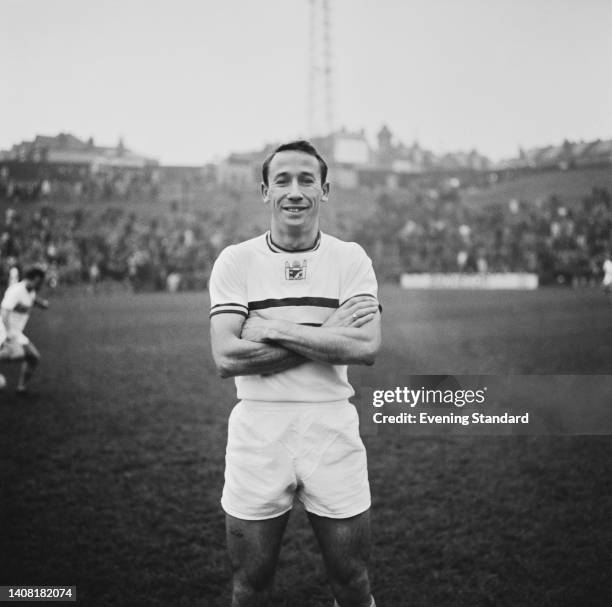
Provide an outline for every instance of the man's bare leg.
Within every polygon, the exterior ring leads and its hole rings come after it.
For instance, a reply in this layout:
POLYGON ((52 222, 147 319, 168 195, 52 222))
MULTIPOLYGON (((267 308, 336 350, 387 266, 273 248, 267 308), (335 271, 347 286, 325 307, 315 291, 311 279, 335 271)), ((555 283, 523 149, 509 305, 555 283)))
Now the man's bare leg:
POLYGON ((24 358, 21 364, 17 388, 17 392, 24 393, 27 389, 27 385, 40 360, 40 354, 34 345, 30 342, 24 346, 24 358))
POLYGON ((226 531, 227 543, 233 572, 232 607, 263 607, 267 606, 271 590, 283 536, 289 517, 289 511, 279 517, 263 520, 254 521, 244 520, 226 514, 226 531))
POLYGON ((345 519, 335 519, 323 517, 308 513, 309 518, 321 550, 332 590, 339 607, 371 607, 373 604, 367 567, 370 549, 370 519, 368 510, 356 516, 345 519))

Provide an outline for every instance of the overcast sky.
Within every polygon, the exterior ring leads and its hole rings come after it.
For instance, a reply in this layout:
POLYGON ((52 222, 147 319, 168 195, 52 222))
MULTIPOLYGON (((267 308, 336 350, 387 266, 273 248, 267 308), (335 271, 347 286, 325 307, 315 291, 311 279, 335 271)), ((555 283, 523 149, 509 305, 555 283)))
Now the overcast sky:
MULTIPOLYGON (((0 0, 0 150, 38 134, 54 134, 63 131, 111 145, 122 135, 127 146, 169 164, 201 164, 235 151, 259 148, 263 143, 308 135, 308 0, 0 0)), ((397 138, 409 143, 416 137, 423 146, 439 152, 475 148, 495 159, 515 155, 517 148, 578 139, 612 138, 612 0, 332 0, 333 91, 336 126, 365 130, 371 141, 385 122, 397 138)))

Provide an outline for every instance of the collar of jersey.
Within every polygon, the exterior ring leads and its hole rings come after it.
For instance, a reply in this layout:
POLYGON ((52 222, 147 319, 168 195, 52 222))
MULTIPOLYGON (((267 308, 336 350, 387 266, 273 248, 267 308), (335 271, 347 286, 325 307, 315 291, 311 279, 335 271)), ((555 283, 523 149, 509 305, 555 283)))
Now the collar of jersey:
POLYGON ((321 231, 318 232, 315 240, 312 246, 304 249, 286 249, 274 243, 272 240, 270 231, 268 231, 265 236, 267 245, 270 250, 276 253, 301 253, 313 251, 319 248, 321 241, 321 231))

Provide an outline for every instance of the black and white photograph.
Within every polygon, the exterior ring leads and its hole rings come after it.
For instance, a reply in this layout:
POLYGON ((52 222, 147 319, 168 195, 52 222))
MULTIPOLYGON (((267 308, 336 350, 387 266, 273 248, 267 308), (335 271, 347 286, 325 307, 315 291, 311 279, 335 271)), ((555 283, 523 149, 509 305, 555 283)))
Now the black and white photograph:
POLYGON ((608 0, 262 0, 0 0, 0 544, 0 604, 77 604, 86 607, 605 607, 612 606, 612 1, 608 0))

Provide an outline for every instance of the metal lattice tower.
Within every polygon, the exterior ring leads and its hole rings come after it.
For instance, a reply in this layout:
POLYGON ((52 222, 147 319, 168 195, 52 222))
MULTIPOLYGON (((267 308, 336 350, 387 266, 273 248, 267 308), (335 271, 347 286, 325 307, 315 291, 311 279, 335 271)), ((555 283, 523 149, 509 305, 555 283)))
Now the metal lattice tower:
POLYGON ((331 134, 334 130, 333 93, 333 69, 330 4, 330 0, 309 0, 309 80, 308 103, 308 129, 310 137, 331 134))

